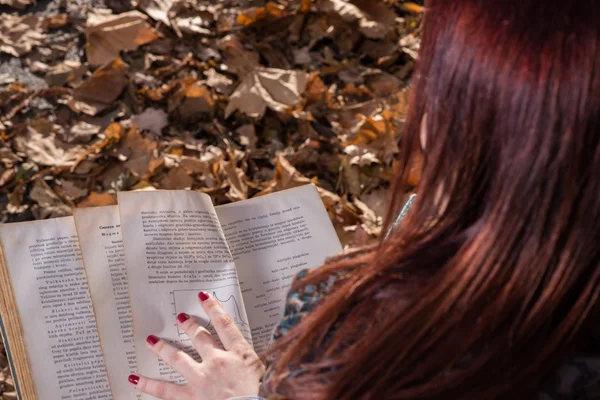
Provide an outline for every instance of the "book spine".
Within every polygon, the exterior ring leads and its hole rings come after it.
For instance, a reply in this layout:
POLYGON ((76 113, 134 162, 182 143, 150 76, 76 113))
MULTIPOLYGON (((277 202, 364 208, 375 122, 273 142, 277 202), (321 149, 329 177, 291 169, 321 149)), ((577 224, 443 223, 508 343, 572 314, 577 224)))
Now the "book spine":
POLYGON ((16 373, 11 352, 10 345, 7 340, 7 336, 4 324, 1 315, 0 317, 0 336, 2 336, 2 342, 3 342, 7 357, 12 378, 13 378, 15 388, 17 395, 17 400, 23 400, 21 393, 19 382, 16 373))

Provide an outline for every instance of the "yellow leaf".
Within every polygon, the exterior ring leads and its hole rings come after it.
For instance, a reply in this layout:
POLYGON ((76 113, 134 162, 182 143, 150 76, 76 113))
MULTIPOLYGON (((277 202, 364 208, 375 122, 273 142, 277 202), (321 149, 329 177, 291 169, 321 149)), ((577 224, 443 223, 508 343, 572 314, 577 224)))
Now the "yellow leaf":
POLYGON ((117 202, 114 196, 109 193, 92 192, 89 196, 78 204, 78 208, 87 207, 105 206, 112 205, 116 205, 117 202))
POLYGON ((424 12, 424 7, 415 3, 410 2, 406 2, 406 3, 399 4, 401 8, 406 11, 417 14, 420 14, 424 12))

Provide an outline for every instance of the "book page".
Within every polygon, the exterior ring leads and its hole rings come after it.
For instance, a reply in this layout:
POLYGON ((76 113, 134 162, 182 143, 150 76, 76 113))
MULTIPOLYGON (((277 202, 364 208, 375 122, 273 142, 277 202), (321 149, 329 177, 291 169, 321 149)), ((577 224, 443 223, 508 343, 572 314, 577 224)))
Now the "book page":
POLYGON ((112 399, 83 264, 73 218, 67 217, 42 221, 2 225, 1 237, 22 326, 26 351, 39 400, 112 399))
POLYGON ((134 334, 139 371, 149 377, 182 383, 183 379, 145 346, 147 335, 153 334, 167 340, 199 359, 187 336, 176 324, 176 315, 182 311, 194 316, 206 327, 212 330, 210 322, 198 302, 198 291, 205 291, 214 295, 232 316, 246 338, 251 342, 251 336, 236 269, 212 203, 206 194, 190 191, 155 191, 151 192, 122 192, 118 194, 119 210, 124 243, 134 326, 134 334))
POLYGON ((342 247, 315 186, 307 185, 262 197, 218 207, 216 209, 228 242, 232 255, 237 266, 244 299, 250 323, 255 350, 259 353, 265 350, 271 338, 273 329, 282 316, 284 309, 284 302, 293 277, 302 270, 321 266, 328 257, 341 253, 342 247))
POLYGON ((125 378, 130 374, 138 372, 134 346, 131 310, 129 299, 128 284, 125 262, 125 254, 122 240, 118 206, 108 206, 106 207, 80 208, 74 210, 74 217, 95 312, 99 335, 103 350, 112 392, 117 399, 132 400, 141 398, 141 394, 125 378))

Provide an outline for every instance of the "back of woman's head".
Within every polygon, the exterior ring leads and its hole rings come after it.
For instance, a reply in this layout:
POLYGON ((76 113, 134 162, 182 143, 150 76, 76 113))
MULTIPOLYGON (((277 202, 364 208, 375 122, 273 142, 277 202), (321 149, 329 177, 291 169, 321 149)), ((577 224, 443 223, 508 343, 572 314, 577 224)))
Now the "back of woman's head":
POLYGON ((278 346, 280 386, 302 399, 471 399, 532 398, 542 383, 572 353, 589 332, 592 315, 597 315, 600 278, 600 4, 596 0, 564 1, 504 0, 430 0, 426 7, 418 73, 414 81, 411 108, 403 141, 403 153, 391 208, 390 221, 398 210, 410 161, 425 143, 423 174, 415 204, 399 228, 373 250, 332 262, 310 279, 316 282, 337 271, 348 271, 330 296, 278 346), (299 366, 302 373, 283 379, 289 366, 299 366))

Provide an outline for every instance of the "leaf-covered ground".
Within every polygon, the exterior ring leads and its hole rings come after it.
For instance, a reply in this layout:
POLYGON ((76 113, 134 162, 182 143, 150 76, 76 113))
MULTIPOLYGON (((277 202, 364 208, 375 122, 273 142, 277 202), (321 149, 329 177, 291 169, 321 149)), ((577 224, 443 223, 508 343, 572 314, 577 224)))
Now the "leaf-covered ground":
MULTIPOLYGON (((114 204, 117 190, 192 189, 209 193, 217 205, 311 182, 316 183, 342 242, 349 247, 379 235, 399 137, 405 118, 407 91, 419 43, 420 4, 398 0, 274 0, 142 0, 130 2, 122 0, 47 0, 35 5, 33 0, 0 0, 0 218, 3 223, 70 215, 72 208, 114 204)), ((0 394, 5 399, 16 398, 0 342, 0 394)))

